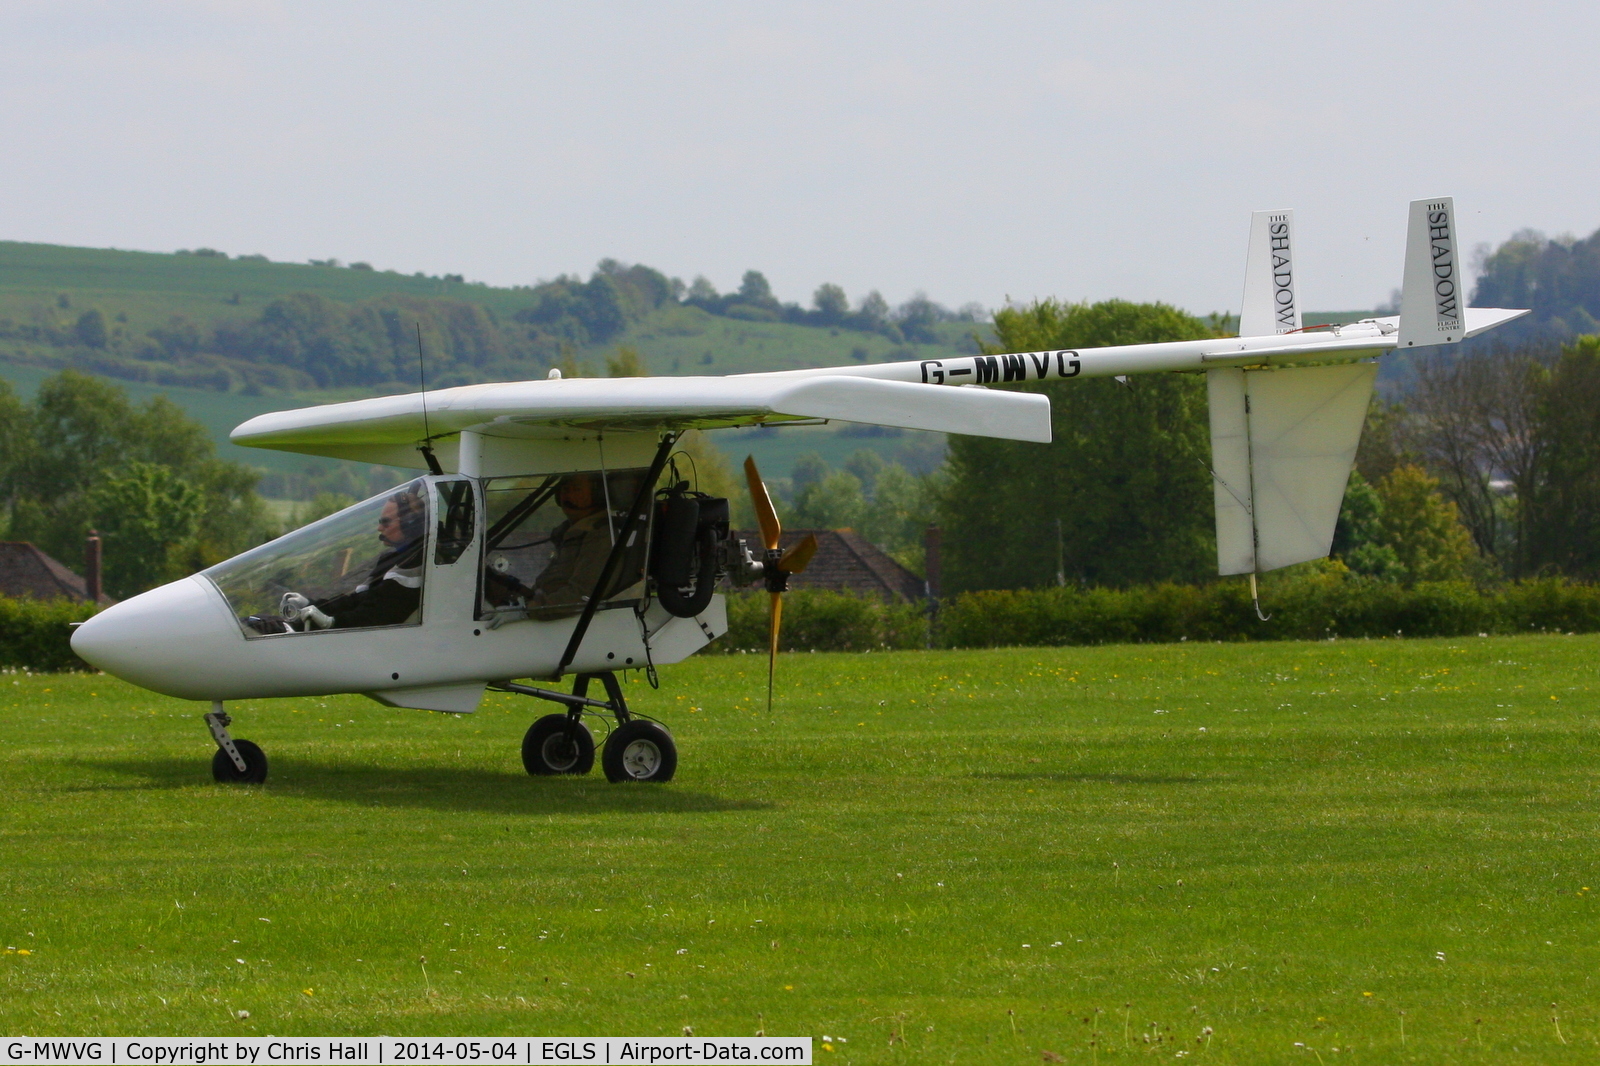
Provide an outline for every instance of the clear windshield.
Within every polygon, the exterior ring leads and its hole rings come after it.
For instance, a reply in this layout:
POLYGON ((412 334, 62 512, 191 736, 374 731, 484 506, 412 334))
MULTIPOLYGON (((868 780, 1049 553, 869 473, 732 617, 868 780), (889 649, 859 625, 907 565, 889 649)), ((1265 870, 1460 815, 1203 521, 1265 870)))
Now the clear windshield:
POLYGON ((427 516, 425 482, 417 480, 353 506, 204 571, 226 597, 247 636, 409 624, 420 622, 427 516))
MULTIPOLYGON (((617 534, 621 531, 647 470, 627 470, 493 479, 486 484, 485 499, 486 525, 481 618, 492 618, 498 615, 548 617, 576 613, 593 594, 617 534)), ((637 536, 602 595, 608 600, 623 598, 643 580, 646 537, 637 536)))

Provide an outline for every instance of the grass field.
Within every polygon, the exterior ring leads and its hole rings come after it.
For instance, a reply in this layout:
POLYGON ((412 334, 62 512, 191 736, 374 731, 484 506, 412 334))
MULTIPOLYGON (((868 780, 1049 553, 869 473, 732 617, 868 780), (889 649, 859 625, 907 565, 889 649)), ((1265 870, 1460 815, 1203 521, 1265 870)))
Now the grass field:
POLYGON ((783 663, 778 709, 764 712, 759 659, 709 655, 666 670, 661 692, 629 684, 635 706, 673 726, 684 762, 669 786, 610 787, 601 777, 533 780, 521 772, 516 744, 537 708, 499 695, 472 718, 390 710, 356 697, 234 705, 236 732, 264 745, 274 766, 266 787, 213 786, 200 706, 151 696, 99 675, 0 678, 0 891, 0 1028, 24 1034, 585 1034, 814 1035, 820 1062, 1100 1062, 1152 1056, 1216 1062, 1593 1062, 1600 1036, 1595 665, 1600 637, 1537 637, 1431 641, 1165 646, 794 656, 783 663))

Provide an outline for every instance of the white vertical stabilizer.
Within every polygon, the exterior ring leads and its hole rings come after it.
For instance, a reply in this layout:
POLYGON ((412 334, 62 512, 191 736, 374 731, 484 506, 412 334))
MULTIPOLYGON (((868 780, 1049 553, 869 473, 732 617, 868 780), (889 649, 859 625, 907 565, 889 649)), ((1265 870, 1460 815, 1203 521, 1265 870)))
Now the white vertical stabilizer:
POLYGON ((1301 329, 1302 321, 1295 282, 1293 244, 1293 210, 1253 212, 1248 250, 1245 285, 1239 328, 1240 337, 1270 336, 1292 332, 1301 329))
POLYGON ((1466 301, 1464 267, 1451 196, 1412 201, 1410 208, 1397 348, 1406 348, 1458 342, 1466 337, 1465 306, 1466 301))
POLYGON ((1261 573, 1327 555, 1366 416, 1377 369, 1375 362, 1269 370, 1216 369, 1207 372, 1210 408, 1219 574, 1261 573))

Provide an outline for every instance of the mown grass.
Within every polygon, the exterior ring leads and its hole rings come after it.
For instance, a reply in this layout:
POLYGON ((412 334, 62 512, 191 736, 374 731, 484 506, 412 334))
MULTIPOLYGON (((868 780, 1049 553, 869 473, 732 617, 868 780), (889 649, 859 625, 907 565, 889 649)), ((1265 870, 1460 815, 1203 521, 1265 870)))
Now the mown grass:
POLYGON ((683 750, 679 779, 664 787, 614 787, 599 778, 534 780, 521 773, 516 743, 537 708, 498 696, 470 719, 390 710, 356 697, 238 704, 236 731, 268 749, 274 773, 264 788, 213 786, 200 706, 154 697, 99 675, 0 677, 0 888, 3 898, 0 1027, 26 1034, 629 1034, 814 1035, 819 1062, 1123 1060, 1148 1054, 1220 1062, 1592 1062, 1600 1032, 1594 665, 1600 638, 1578 636, 789 656, 776 710, 764 711, 759 658, 707 656, 664 671, 663 691, 628 685, 637 708, 669 721, 683 750))

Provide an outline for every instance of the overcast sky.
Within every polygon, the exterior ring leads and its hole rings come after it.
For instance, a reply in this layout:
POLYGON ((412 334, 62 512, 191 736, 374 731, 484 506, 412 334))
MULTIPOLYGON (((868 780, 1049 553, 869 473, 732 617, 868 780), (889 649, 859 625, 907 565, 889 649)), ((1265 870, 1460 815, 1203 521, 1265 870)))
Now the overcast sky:
POLYGON ((1522 227, 1586 235, 1600 225, 1600 78, 1594 73, 1600 6, 1593 3, 1132 3, 835 4, 75 3, 53 0, 0 6, 0 239, 155 250, 204 246, 292 261, 330 257, 511 285, 591 269, 602 256, 648 264, 688 280, 702 272, 725 291, 750 267, 765 271, 780 298, 804 302, 826 280, 900 301, 919 289, 947 305, 1034 297, 1163 299, 1198 312, 1238 308, 1250 210, 1296 208, 1301 302, 1310 309, 1370 308, 1400 283, 1407 200, 1454 194, 1465 242, 1499 242, 1522 227))

